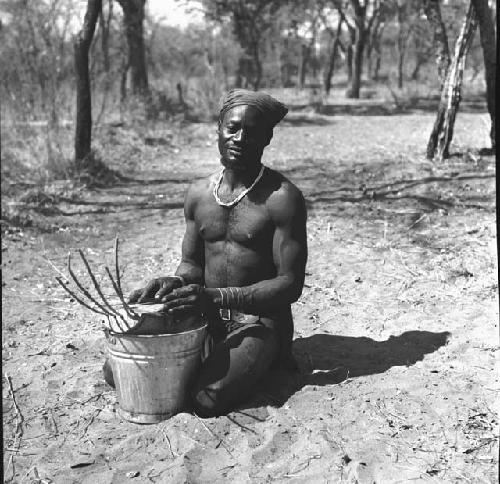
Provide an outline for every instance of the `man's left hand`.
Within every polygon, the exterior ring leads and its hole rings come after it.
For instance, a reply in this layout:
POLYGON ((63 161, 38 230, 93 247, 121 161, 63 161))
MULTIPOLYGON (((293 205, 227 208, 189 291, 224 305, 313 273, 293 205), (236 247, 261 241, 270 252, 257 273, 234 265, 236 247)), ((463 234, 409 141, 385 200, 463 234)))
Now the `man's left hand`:
POLYGON ((203 287, 197 284, 190 284, 174 290, 163 298, 162 302, 165 302, 164 306, 164 310, 176 316, 191 315, 201 315, 206 310, 207 300, 207 296, 203 287))

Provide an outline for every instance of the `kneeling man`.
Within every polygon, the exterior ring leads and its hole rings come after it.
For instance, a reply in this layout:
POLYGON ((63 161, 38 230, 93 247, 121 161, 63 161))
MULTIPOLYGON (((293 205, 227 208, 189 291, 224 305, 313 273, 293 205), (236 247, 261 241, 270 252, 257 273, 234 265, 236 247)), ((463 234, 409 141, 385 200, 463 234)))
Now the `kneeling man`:
POLYGON ((186 229, 182 245, 182 259, 175 276, 155 278, 145 288, 131 293, 130 302, 145 302, 153 299, 164 303, 166 310, 175 316, 198 313, 208 321, 208 333, 205 358, 192 392, 194 409, 203 416, 222 415, 250 396, 253 387, 271 368, 286 365, 292 361, 291 352, 293 325, 290 305, 300 297, 303 288, 307 251, 305 201, 299 189, 279 173, 262 165, 261 160, 264 148, 271 142, 274 126, 288 113, 285 106, 266 94, 237 89, 229 92, 224 99, 219 118, 218 139, 222 168, 219 173, 193 184, 187 191, 184 208, 186 229))

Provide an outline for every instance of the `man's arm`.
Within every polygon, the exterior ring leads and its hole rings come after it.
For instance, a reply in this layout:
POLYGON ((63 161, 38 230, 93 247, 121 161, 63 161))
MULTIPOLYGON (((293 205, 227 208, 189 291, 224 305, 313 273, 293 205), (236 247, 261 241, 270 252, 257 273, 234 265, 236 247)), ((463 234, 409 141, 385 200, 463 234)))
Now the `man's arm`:
POLYGON ((204 263, 204 248, 203 241, 199 235, 194 218, 194 213, 197 201, 201 188, 198 184, 194 184, 189 187, 186 193, 184 204, 184 212, 186 223, 186 231, 183 239, 182 248, 182 258, 174 277, 162 277, 156 278, 150 281, 145 288, 140 289, 133 291, 129 297, 129 303, 139 302, 140 303, 152 300, 161 301, 175 289, 187 284, 199 284, 203 285, 204 275, 203 269, 204 263))
POLYGON ((186 284, 204 284, 204 243, 198 232, 194 216, 198 196, 201 188, 195 184, 191 185, 186 194, 184 206, 184 212, 186 225, 186 229, 182 244, 182 256, 181 261, 175 273, 178 276, 182 277, 186 284))

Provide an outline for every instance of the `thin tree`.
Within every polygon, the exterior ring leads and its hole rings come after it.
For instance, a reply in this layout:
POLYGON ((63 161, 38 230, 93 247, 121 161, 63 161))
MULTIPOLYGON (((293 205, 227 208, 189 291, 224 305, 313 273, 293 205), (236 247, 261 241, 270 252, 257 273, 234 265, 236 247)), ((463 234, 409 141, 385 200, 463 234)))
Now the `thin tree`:
POLYGON ((326 29, 333 40, 329 53, 327 67, 325 71, 324 78, 324 83, 323 85, 325 94, 328 95, 331 89, 331 83, 333 75, 335 68, 335 63, 343 46, 339 36, 341 36, 343 20, 339 14, 337 21, 336 29, 331 28, 323 19, 323 21, 326 29))
POLYGON ((368 39, 373 26, 377 18, 381 14, 382 0, 366 0, 364 3, 359 0, 350 0, 350 4, 352 12, 352 22, 348 19, 343 6, 340 0, 334 0, 334 4, 347 26, 352 38, 354 33, 353 51, 352 60, 352 71, 351 84, 347 95, 352 98, 360 98, 360 93, 363 65, 363 59, 368 39))
POLYGON ((103 62, 102 60, 104 75, 104 79, 101 107, 95 123, 99 124, 105 111, 107 102, 112 86, 112 79, 110 73, 111 65, 109 51, 110 29, 113 16, 113 0, 108 0, 108 12, 106 16, 104 10, 102 7, 99 17, 99 26, 101 33, 101 47, 103 62))
POLYGON ((442 88, 439 106, 436 119, 427 147, 427 158, 432 159, 435 157, 439 160, 449 157, 449 147, 452 140, 455 119, 461 99, 461 89, 466 58, 469 49, 477 26, 477 16, 472 2, 471 2, 463 24, 455 45, 455 53, 447 72, 446 79, 442 88))
POLYGON ((406 55, 409 41, 413 31, 415 24, 412 14, 414 13, 413 2, 406 0, 397 0, 395 3, 397 26, 398 26, 397 41, 398 63, 397 61, 398 81, 398 88, 403 89, 404 73, 404 68, 406 55))
POLYGON ((75 37, 74 42, 74 51, 76 82, 76 96, 77 100, 76 119, 75 142, 75 163, 77 171, 82 171, 86 169, 90 161, 92 120, 91 107, 91 90, 89 74, 89 51, 94 34, 96 25, 102 6, 102 0, 87 0, 87 7, 82 28, 75 37))
POLYGON ((236 85, 240 87, 251 87, 257 91, 261 83, 263 74, 263 69, 261 56, 262 42, 266 33, 274 23, 274 15, 285 2, 278 0, 201 0, 205 8, 205 13, 208 18, 222 24, 225 17, 230 17, 235 37, 242 48, 242 53, 239 59, 236 77, 236 85))
POLYGON ((308 18, 310 36, 309 39, 303 39, 301 45, 301 54, 299 66, 299 87, 304 88, 306 81, 307 71, 312 59, 312 55, 314 51, 317 37, 319 17, 313 13, 312 15, 308 15, 309 19, 308 18))
POLYGON ((424 11, 433 32, 433 42, 435 51, 438 77, 442 87, 445 81, 448 68, 451 61, 445 24, 442 19, 439 0, 423 0, 424 11))
POLYGON ((125 83, 128 70, 130 70, 130 76, 132 92, 134 94, 144 95, 148 93, 149 89, 144 38, 144 28, 143 28, 145 13, 145 0, 117 0, 123 11, 125 32, 128 46, 128 58, 124 68, 125 83))
POLYGON ((486 91, 487 105, 491 120, 491 125, 490 136, 492 148, 494 151, 496 147, 495 138, 495 128, 496 114, 495 110, 496 70, 496 39, 495 30, 492 13, 487 0, 472 0, 478 18, 481 44, 483 53, 485 69, 486 91))
POLYGON ((378 77, 381 65, 381 41, 386 24, 386 19, 384 15, 379 15, 374 22, 368 41, 366 53, 367 63, 367 75, 373 80, 378 80, 378 77))
POLYGON ((429 26, 426 24, 422 24, 420 20, 417 19, 414 26, 413 47, 415 62, 410 78, 414 81, 418 80, 421 67, 427 63, 434 53, 434 48, 432 42, 429 40, 428 31, 429 26))

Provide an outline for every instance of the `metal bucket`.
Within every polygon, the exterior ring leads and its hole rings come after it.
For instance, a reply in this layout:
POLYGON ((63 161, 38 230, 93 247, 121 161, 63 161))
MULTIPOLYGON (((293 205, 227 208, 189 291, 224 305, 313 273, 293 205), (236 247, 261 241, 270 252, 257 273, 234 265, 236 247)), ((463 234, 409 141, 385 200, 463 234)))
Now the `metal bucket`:
POLYGON ((183 410, 187 401, 188 393, 201 364, 201 351, 205 336, 206 325, 194 329, 174 334, 144 335, 123 334, 108 332, 107 337, 109 359, 113 373, 119 405, 119 414, 128 421, 145 424, 160 422, 183 410))

